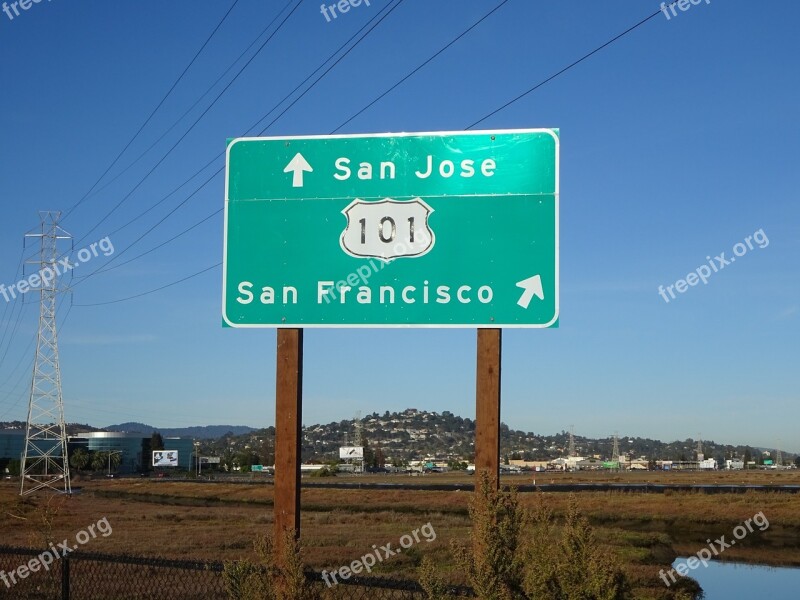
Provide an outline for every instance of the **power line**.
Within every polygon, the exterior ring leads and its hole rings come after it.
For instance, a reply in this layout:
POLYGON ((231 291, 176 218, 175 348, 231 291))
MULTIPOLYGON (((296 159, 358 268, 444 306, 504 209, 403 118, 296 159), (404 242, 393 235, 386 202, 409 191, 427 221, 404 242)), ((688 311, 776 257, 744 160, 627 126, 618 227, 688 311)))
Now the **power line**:
MULTIPOLYGON (((648 22, 660 14, 659 10, 635 24, 605 43, 593 50, 559 71, 516 97, 465 128, 467 130, 471 129, 480 123, 508 107, 579 64, 583 62, 592 56, 648 22)), ((334 132, 348 123, 354 118, 366 110, 434 59, 480 23, 505 4, 508 0, 504 0, 494 9, 488 13, 464 32, 403 78, 364 108, 339 126, 334 132)), ((126 301, 167 288, 192 278, 220 265, 220 263, 188 277, 154 290, 138 295, 101 303, 89 304, 76 304, 76 306, 93 306, 109 304, 126 301)), ((355 47, 355 44, 327 70, 307 89, 298 97, 258 134, 261 135, 284 114, 316 84, 323 77, 355 47)), ((194 195, 222 171, 222 169, 220 169, 198 188, 194 191, 190 197, 194 195)), ((157 246, 162 247, 187 232, 187 229, 176 236, 157 246)), ((222 211, 218 210, 204 218, 203 222, 222 211)), ((187 198, 166 216, 169 216, 189 199, 187 198)), ((380 21, 367 32, 371 32, 380 21)), ((87 278, 98 272, 96 271, 87 276, 87 278)), ((190 230, 200 224, 199 223, 192 226, 190 230)), ((397 9, 398 3, 391 10, 397 9)), ((156 226, 163 222, 163 218, 156 226)), ((149 251, 140 255, 141 256, 150 252, 149 251)), ((155 227, 155 226, 148 231, 145 235, 155 227)), ((364 38, 362 37, 356 45, 364 38)), ((388 13, 383 17, 388 16, 388 13)))
MULTIPOLYGON (((259 118, 249 127, 245 131, 243 135, 254 129, 265 119, 276 110, 297 91, 301 88, 318 72, 374 21, 378 19, 384 19, 381 15, 391 7, 391 3, 380 10, 377 14, 335 51, 313 71, 307 76, 291 91, 287 94, 279 101, 266 113, 259 118)), ((112 232, 111 235, 113 235, 130 225, 165 201, 172 195, 207 168, 214 162, 224 156, 225 151, 219 153, 198 171, 169 194, 141 213, 112 232)), ((208 184, 213 177, 202 184, 200 187, 193 192, 192 196, 198 192, 201 188, 208 184)), ((369 32, 354 44, 350 51, 357 45, 372 31, 373 27, 369 32)), ((224 165, 213 174, 216 176, 224 171, 224 165)), ((309 89, 313 88, 325 74, 311 85, 309 89)), ((291 108, 300 98, 296 98, 288 108, 291 108)), ((124 251, 126 251, 133 245, 134 245, 140 240, 137 240, 124 251)), ((105 268, 97 271, 107 271, 105 268)), ((397 5, 404 0, 399 0, 397 5)), ((161 221, 153 227, 157 227, 161 221)), ((183 206, 182 202, 178 207, 183 206)), ((393 6, 389 12, 395 8, 393 6)), ((261 133, 267 129, 265 128, 261 133)))
POLYGON ((241 75, 266 46, 283 27, 288 20, 301 4, 302 0, 297 0, 295 5, 282 21, 241 68, 183 134, 132 189, 97 223, 81 238, 76 242, 79 244, 83 241, 95 230, 111 216, 124 202, 128 200, 159 166, 163 163, 194 128, 216 104, 232 85, 241 75))
MULTIPOLYGON (((4 330, 3 336, 0 340, 0 351, 3 345, 6 340, 6 336, 9 330, 8 326, 13 318, 14 311, 17 305, 20 309, 15 320, 13 328, 10 329, 11 335, 8 340, 0 362, 0 367, 4 364, 6 358, 15 338, 22 320, 24 309, 29 303, 24 302, 24 295, 20 294, 14 297, 12 312, 4 330)), ((17 272, 17 278, 20 276, 23 264, 27 262, 24 258, 24 246, 17 272)), ((8 382, 19 367, 19 362, 18 364, 0 387, 8 382)), ((34 336, 30 345, 36 340, 34 336)), ((35 252, 29 259, 36 255, 35 252)))
MULTIPOLYGON (((10 288, 6 288, 6 294, 12 295, 12 300, 7 300, 5 309, 3 309, 3 320, 5 324, 3 331, 3 336, 0 340, 0 349, 2 348, 9 330, 9 325, 14 316, 14 311, 16 303, 24 304, 24 296, 17 291, 16 293, 12 292, 10 288), (12 305, 8 321, 5 321, 6 312, 9 305, 12 305)), ((19 261, 17 264, 17 271, 14 277, 14 282, 18 282, 25 273, 24 266, 35 254, 25 258, 25 245, 23 244, 19 257, 19 261)), ((2 359, 0 359, 0 364, 2 364, 2 359)), ((6 300, 5 295, 2 299, 6 300)))
POLYGON ((662 12, 659 10, 635 24, 613 38, 580 58, 544 80, 535 85, 473 123, 464 129, 469 130, 494 115, 500 112, 518 101, 584 61, 651 20, 662 12))
POLYGON ((34 359, 32 358, 26 363, 28 366, 27 372, 23 370, 19 378, 12 389, 6 395, 7 398, 12 398, 15 394, 20 393, 21 395, 17 397, 16 401, 10 404, 6 410, 0 417, 0 421, 3 420, 27 398, 27 394, 22 392, 17 392, 17 390, 24 381, 26 376, 31 378, 31 373, 33 369, 34 359))
POLYGON ((369 103, 338 126, 330 134, 334 134, 386 96, 418 72, 477 27, 489 17, 505 5, 510 0, 504 0, 491 10, 426 60, 369 103))
POLYGON ((157 222, 143 233, 123 250, 115 254, 104 267, 99 268, 82 278, 81 281, 75 284, 76 286, 97 274, 102 270, 109 270, 108 267, 117 259, 133 247, 179 210, 183 206, 218 175, 224 170, 224 166, 222 169, 218 170, 208 178, 188 196, 172 209, 157 222))
MULTIPOLYGON (((20 394, 15 401, 9 403, 8 407, 0 416, 0 421, 4 421, 14 411, 22 408, 21 405, 27 397, 28 393, 24 393, 24 391, 17 392, 13 391, 6 396, 10 398, 18 393, 20 394)), ((28 364, 29 370, 33 370, 33 358, 28 364)), ((23 380, 21 377, 16 386, 17 388, 23 380)), ((25 420, 24 416, 19 420, 23 421, 25 420)), ((27 375, 24 371, 22 375, 27 375)))
POLYGON ((5 380, 0 384, 0 388, 5 387, 8 383, 14 376, 17 372, 25 359, 26 355, 28 355, 34 344, 36 340, 35 335, 31 340, 24 352, 20 356, 20 358, 16 365, 9 373, 5 380))
POLYGON ((268 128, 272 126, 276 122, 314 87, 354 49, 385 19, 406 0, 396 0, 396 4, 392 5, 387 5, 388 11, 382 16, 366 31, 362 37, 358 40, 324 72, 307 88, 287 106, 284 110, 259 132, 259 136, 264 134, 268 128))
MULTIPOLYGON (((3 322, 4 326, 2 338, 0 338, 0 350, 2 348, 9 330, 11 320, 13 319, 13 313, 16 303, 20 301, 19 297, 15 296, 12 301, 7 301, 3 313, 2 319, 0 319, 3 322), (12 308, 8 322, 5 319, 10 304, 12 308)), ((25 263, 25 246, 23 245, 14 278, 15 282, 19 281, 20 277, 23 273, 23 266, 25 263)), ((0 360, 0 365, 2 365, 2 360, 0 360)))
MULTIPOLYGON (((109 235, 115 235, 126 228, 151 211, 160 205, 176 193, 196 177, 198 176, 215 162, 220 157, 217 155, 188 179, 183 182, 168 194, 132 219, 121 226, 113 230, 109 235)), ((216 175, 218 171, 214 173, 216 175)))
MULTIPOLYGON (((11 335, 8 339, 5 350, 2 357, 0 359, 0 364, 3 364, 5 360, 9 350, 17 333, 21 320, 24 309, 27 304, 23 302, 19 301, 20 309, 18 313, 16 321, 11 331, 11 335)), ((13 309, 12 312, 13 315, 13 309)))
POLYGON ((234 2, 222 18, 182 72, 136 132, 108 167, 81 199, 68 210, 62 218, 62 223, 72 212, 72 211, 85 201, 94 189, 117 163, 150 122, 154 116, 178 85, 228 17, 236 6, 239 0, 234 0, 234 2))
MULTIPOLYGON (((285 7, 252 41, 239 55, 190 107, 163 133, 145 150, 127 166, 104 185, 97 189, 94 193, 95 194, 105 189, 136 164, 146 155, 174 129, 217 85, 221 80, 225 78, 236 65, 252 48, 258 41, 270 28, 285 9, 285 7)), ((145 211, 124 225, 111 232, 112 235, 125 228, 146 214, 161 202, 158 202, 149 209, 145 211)), ((161 201, 165 200, 171 195, 196 176, 209 165, 207 165, 161 201)), ((215 157, 209 164, 218 158, 215 157)))
POLYGON ((128 260, 113 266, 108 266, 96 271, 97 274, 101 274, 118 268, 128 264, 145 256, 176 240, 209 220, 223 211, 221 207, 176 235, 145 251, 128 260))
MULTIPOLYGON (((20 253, 20 257, 18 261, 18 264, 14 278, 14 281, 17 281, 20 273, 20 270, 22 266, 24 258, 24 246, 20 253)), ((5 319, 9 306, 12 302, 6 301, 5 307, 3 311, 2 317, 0 317, 0 322, 5 323, 5 319)), ((0 346, 3 344, 0 342, 0 346)))
POLYGON ((114 300, 96 303, 84 304, 75 303, 73 306, 82 307, 101 306, 123 302, 149 295, 168 288, 177 285, 221 266, 223 262, 220 262, 179 280, 159 287, 148 291, 131 296, 114 300))
MULTIPOLYGON (((18 389, 25 379, 26 376, 30 377, 35 359, 31 359, 27 362, 28 368, 22 370, 18 379, 14 385, 9 391, 5 393, 6 398, 11 398, 16 394, 18 389)), ((23 363, 25 356, 29 353, 37 339, 34 335, 25 351, 22 355, 18 364, 6 380, 0 387, 6 384, 11 378, 13 374, 19 367, 23 363)), ((26 399, 27 395, 21 395, 0 417, 0 422, 16 408, 26 399)), ((62 320, 59 330, 63 334, 63 328, 71 311, 72 305, 70 304, 62 320)))
MULTIPOLYGON (((394 4, 390 3, 386 6, 370 21, 352 36, 327 59, 269 111, 255 122, 247 131, 255 127, 266 118, 305 84, 357 36, 369 27, 365 33, 321 75, 297 97, 274 119, 258 135, 262 134, 311 90, 379 25, 386 18, 405 0, 394 0, 394 4), (373 26, 369 26, 374 21, 373 26)), ((80 283, 97 274, 111 270, 111 264, 126 252, 132 248, 164 222, 214 179, 218 175, 224 171, 224 164, 189 195, 123 250, 115 255, 106 265, 81 278, 80 283)), ((155 204, 158 205, 205 169, 214 161, 223 156, 223 151, 189 179, 183 183, 166 197, 155 204)), ((199 225, 199 222, 157 246, 161 247, 180 237, 185 233, 199 225)), ((122 264, 127 264, 140 257, 150 253, 154 248, 122 264)), ((201 222, 206 221, 222 210, 218 210, 204 218, 201 222)), ((121 229, 134 221, 129 221, 121 229)), ((155 205, 146 211, 152 210, 155 205)), ((140 215, 133 220, 139 219, 140 215)))
MULTIPOLYGON (((13 306, 8 321, 6 321, 2 337, 0 340, 0 350, 2 350, 4 344, 8 333, 10 329, 10 324, 13 319, 14 311, 19 304, 20 309, 15 322, 2 357, 0 360, 0 366, 2 366, 17 332, 22 316, 22 307, 27 305, 24 299, 26 296, 18 291, 13 295, 13 301, 7 303, 6 311, 9 303, 13 306)), ((36 256, 36 252, 26 259, 24 257, 24 246, 23 250, 15 278, 16 282, 20 280, 19 278, 24 275, 23 265, 28 263, 32 258, 36 256)), ((57 258, 63 258, 63 254, 57 258)), ((29 290, 33 292, 37 290, 33 289, 29 290)), ((70 271, 70 277, 72 276, 70 271)))

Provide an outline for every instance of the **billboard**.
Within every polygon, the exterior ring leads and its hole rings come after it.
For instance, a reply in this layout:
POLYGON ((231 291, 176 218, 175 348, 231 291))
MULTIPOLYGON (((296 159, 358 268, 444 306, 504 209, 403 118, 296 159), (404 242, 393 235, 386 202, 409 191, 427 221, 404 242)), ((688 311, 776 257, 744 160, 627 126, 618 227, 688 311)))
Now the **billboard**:
POLYGON ((204 465, 207 464, 221 464, 221 458, 219 457, 200 457, 200 463, 204 465))
POLYGON ((339 453, 340 455, 340 459, 364 459, 364 447, 340 447, 339 453))
POLYGON ((152 466, 157 467, 178 467, 178 451, 168 450, 164 450, 160 451, 153 451, 153 457, 152 466))

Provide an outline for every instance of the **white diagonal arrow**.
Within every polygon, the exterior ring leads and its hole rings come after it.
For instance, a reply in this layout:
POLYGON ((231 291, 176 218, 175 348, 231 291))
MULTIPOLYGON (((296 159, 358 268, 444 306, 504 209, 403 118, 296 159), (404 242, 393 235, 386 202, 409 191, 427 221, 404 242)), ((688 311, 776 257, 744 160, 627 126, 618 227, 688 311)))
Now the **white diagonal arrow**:
POLYGON ((517 304, 524 309, 528 308, 530 303, 534 296, 544 300, 544 293, 540 275, 536 275, 515 283, 516 286, 524 290, 522 295, 518 301, 517 304))
POLYGON ((313 169, 304 157, 298 152, 289 163, 284 170, 284 173, 293 172, 293 187, 303 187, 304 183, 304 172, 313 172, 313 169))

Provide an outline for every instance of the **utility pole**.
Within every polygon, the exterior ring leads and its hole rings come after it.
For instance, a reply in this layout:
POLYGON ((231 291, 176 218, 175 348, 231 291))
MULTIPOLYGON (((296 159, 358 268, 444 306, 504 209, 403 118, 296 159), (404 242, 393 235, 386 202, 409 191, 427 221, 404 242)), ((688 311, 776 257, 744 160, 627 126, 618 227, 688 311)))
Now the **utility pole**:
POLYGON ((28 262, 38 265, 39 270, 28 278, 32 288, 34 279, 39 280, 40 310, 36 352, 30 393, 25 443, 21 467, 21 482, 20 495, 28 495, 46 488, 71 494, 71 489, 59 359, 56 314, 57 296, 60 290, 57 283, 61 265, 58 247, 61 240, 71 240, 72 236, 58 226, 60 212, 40 211, 41 233, 26 234, 25 238, 40 238, 40 260, 28 262))
POLYGON ((360 410, 356 412, 354 419, 354 447, 362 447, 362 455, 360 461, 361 465, 360 472, 363 475, 365 471, 365 454, 364 456, 365 449, 363 445, 362 427, 361 418, 361 412, 360 410))
POLYGON ((195 449, 196 469, 196 475, 199 479, 202 473, 202 465, 200 453, 200 442, 195 440, 194 445, 195 449))

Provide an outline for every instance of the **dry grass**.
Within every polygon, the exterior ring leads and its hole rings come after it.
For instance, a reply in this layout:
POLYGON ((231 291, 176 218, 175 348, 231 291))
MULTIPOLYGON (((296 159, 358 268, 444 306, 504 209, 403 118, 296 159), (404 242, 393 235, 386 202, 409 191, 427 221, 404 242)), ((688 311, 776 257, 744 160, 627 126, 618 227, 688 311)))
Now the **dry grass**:
MULTIPOLYGON (((83 492, 63 501, 51 527, 54 540, 73 539, 76 533, 106 516, 114 531, 108 538, 97 537, 84 547, 88 551, 216 560, 254 559, 252 542, 260 534, 272 528, 272 485, 213 484, 122 479, 83 483, 83 492)), ((699 493, 658 494, 585 492, 578 494, 580 507, 594 525, 599 541, 616 549, 624 560, 641 598, 670 598, 656 574, 679 554, 693 553, 706 545, 705 539, 730 533, 734 526, 761 511, 771 521, 767 532, 750 534, 744 543, 728 550, 724 558, 773 564, 800 565, 800 495, 750 492, 736 495, 707 495, 699 493)), ((400 537, 430 522, 438 535, 435 543, 422 542, 381 564, 378 571, 412 577, 423 556, 431 556, 440 569, 459 578, 448 549, 451 539, 467 540, 470 528, 467 512, 468 491, 351 490, 315 488, 302 490, 302 530, 307 562, 314 568, 338 568, 387 543, 396 548, 400 537)), ((0 544, 41 546, 41 531, 37 530, 36 516, 45 499, 39 497, 20 504, 16 486, 6 481, 0 484, 0 544)), ((548 493, 545 500, 559 517, 567 508, 567 494, 548 493)), ((457 477, 398 478, 402 481, 457 481, 457 477)), ((521 494, 523 504, 533 503, 532 494, 521 494)))

